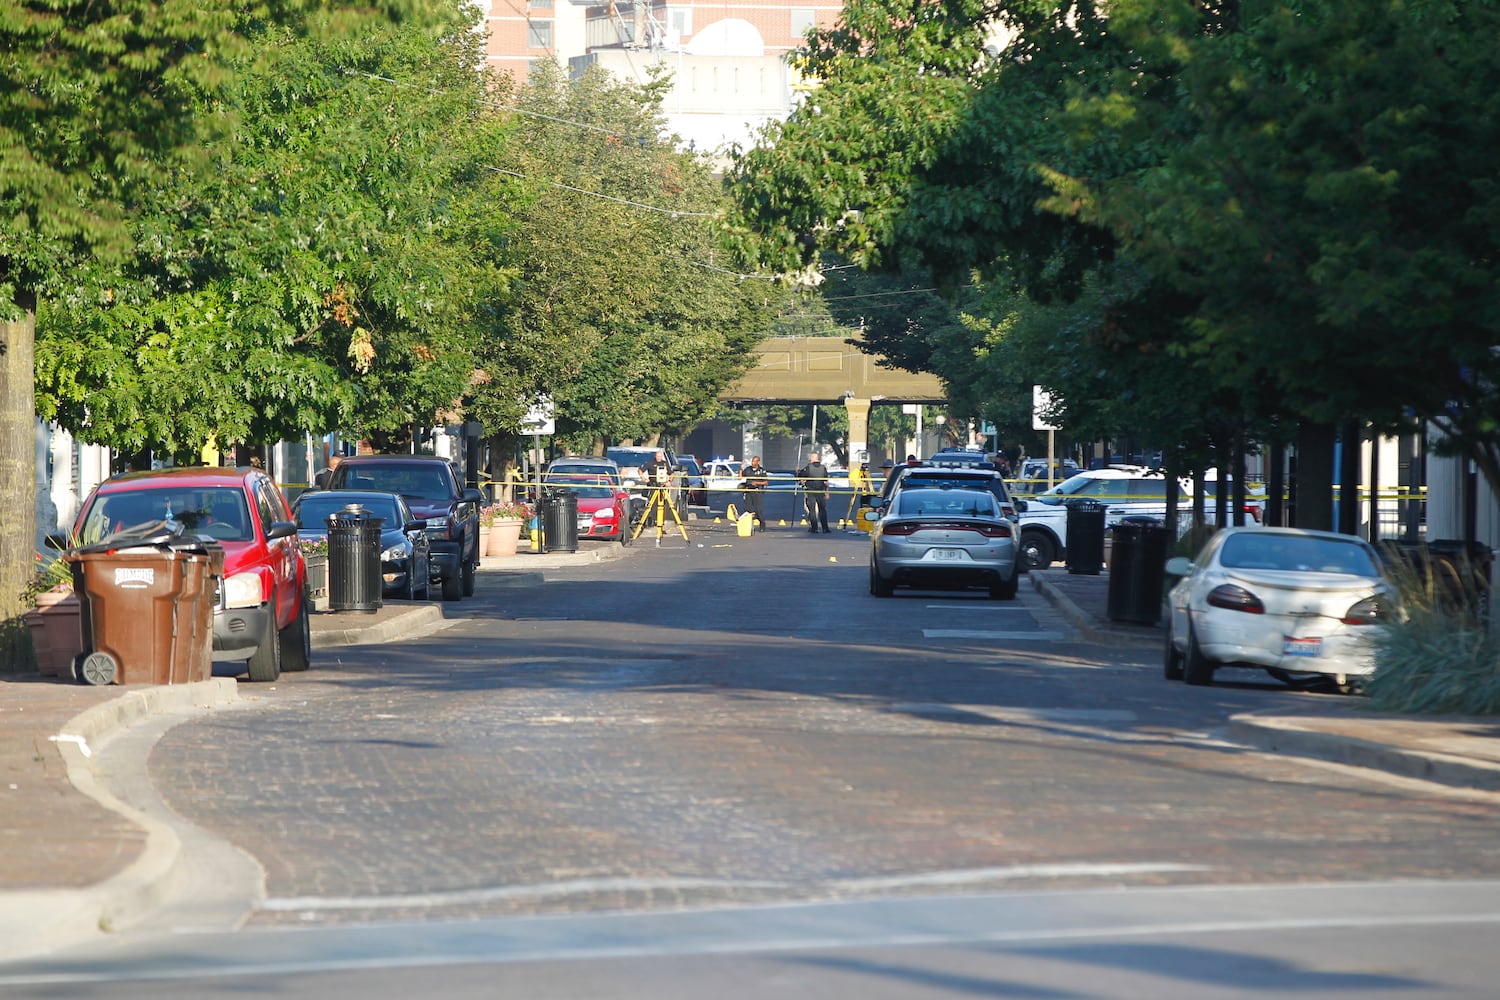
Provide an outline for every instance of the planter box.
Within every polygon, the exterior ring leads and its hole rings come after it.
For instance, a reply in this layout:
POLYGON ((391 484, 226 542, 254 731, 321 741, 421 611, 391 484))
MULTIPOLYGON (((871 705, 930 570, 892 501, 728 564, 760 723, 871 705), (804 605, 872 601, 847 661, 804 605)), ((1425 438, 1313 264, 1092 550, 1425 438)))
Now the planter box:
POLYGON ((329 610, 329 571, 327 555, 322 556, 309 556, 305 558, 307 570, 306 593, 307 600, 314 611, 325 612, 329 610))
POLYGON ((81 626, 81 602, 75 593, 48 592, 39 596, 36 608, 25 615, 31 634, 39 670, 44 676, 71 677, 73 661, 83 650, 81 626))

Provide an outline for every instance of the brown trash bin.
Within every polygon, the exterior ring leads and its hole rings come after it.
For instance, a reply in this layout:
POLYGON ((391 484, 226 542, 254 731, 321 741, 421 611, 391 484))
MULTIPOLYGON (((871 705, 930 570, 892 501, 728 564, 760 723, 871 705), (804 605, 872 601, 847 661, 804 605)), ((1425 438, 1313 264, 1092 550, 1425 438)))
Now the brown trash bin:
POLYGON ((209 680, 212 675, 213 612, 224 564, 224 549, 213 543, 192 536, 154 536, 145 538, 116 536, 101 543, 68 552, 64 557, 71 564, 76 590, 82 598, 83 652, 73 666, 74 678, 93 684, 178 684, 209 680))

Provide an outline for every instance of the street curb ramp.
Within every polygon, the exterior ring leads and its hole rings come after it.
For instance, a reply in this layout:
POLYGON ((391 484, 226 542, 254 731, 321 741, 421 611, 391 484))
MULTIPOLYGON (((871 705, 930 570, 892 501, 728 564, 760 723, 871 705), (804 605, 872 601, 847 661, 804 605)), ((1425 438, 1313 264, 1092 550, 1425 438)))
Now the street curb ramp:
POLYGON ((72 785, 81 793, 140 827, 146 835, 140 856, 123 871, 99 883, 73 890, 42 889, 0 893, 0 961, 48 952, 71 943, 77 943, 128 924, 159 906, 171 893, 181 852, 181 841, 171 828, 121 801, 98 781, 93 760, 94 748, 120 732, 151 717, 195 712, 229 705, 239 700, 237 681, 230 677, 187 684, 143 687, 86 710, 70 720, 53 739, 72 785))

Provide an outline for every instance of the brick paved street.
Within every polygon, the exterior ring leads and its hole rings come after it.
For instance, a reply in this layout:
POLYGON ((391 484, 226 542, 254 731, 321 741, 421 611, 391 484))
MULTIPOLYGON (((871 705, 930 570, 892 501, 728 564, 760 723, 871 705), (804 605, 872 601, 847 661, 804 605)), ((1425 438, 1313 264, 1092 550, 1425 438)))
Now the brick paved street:
POLYGON ((314 671, 256 692, 260 706, 185 723, 168 733, 151 757, 151 777, 173 808, 249 851, 266 869, 268 899, 254 922, 264 924, 670 907, 699 903, 841 898, 983 887, 1014 888, 1500 875, 1494 799, 1398 791, 1373 779, 1222 744, 1228 713, 1307 702, 1275 686, 1219 686, 1206 693, 1162 684, 1154 649, 1086 647, 1028 587, 1017 605, 966 595, 903 595, 885 602, 865 594, 864 545, 857 539, 782 531, 745 541, 700 528, 691 542, 644 548, 622 562, 549 573, 545 588, 488 590, 459 608, 468 619, 410 644, 331 651, 314 671))

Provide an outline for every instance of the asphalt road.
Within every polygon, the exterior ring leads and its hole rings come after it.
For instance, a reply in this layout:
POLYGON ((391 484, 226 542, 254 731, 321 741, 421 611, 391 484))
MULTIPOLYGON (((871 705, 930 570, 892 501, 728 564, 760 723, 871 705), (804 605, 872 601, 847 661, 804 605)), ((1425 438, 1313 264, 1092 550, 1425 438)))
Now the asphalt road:
POLYGON ((628 559, 554 572, 535 590, 480 588, 451 628, 409 643, 341 650, 263 690, 248 704, 152 734, 148 773, 155 795, 221 845, 197 884, 152 922, 110 943, 0 973, 0 996, 310 996, 725 997, 1343 997, 1493 997, 1500 961, 1487 945, 1500 927, 1500 800, 1255 752, 1223 739, 1229 714, 1325 698, 1253 684, 1194 689, 1161 681, 1157 650, 1086 645, 1026 587, 1019 602, 990 602, 978 593, 868 596, 863 539, 786 528, 748 539, 690 524, 690 541, 642 539, 628 559))

